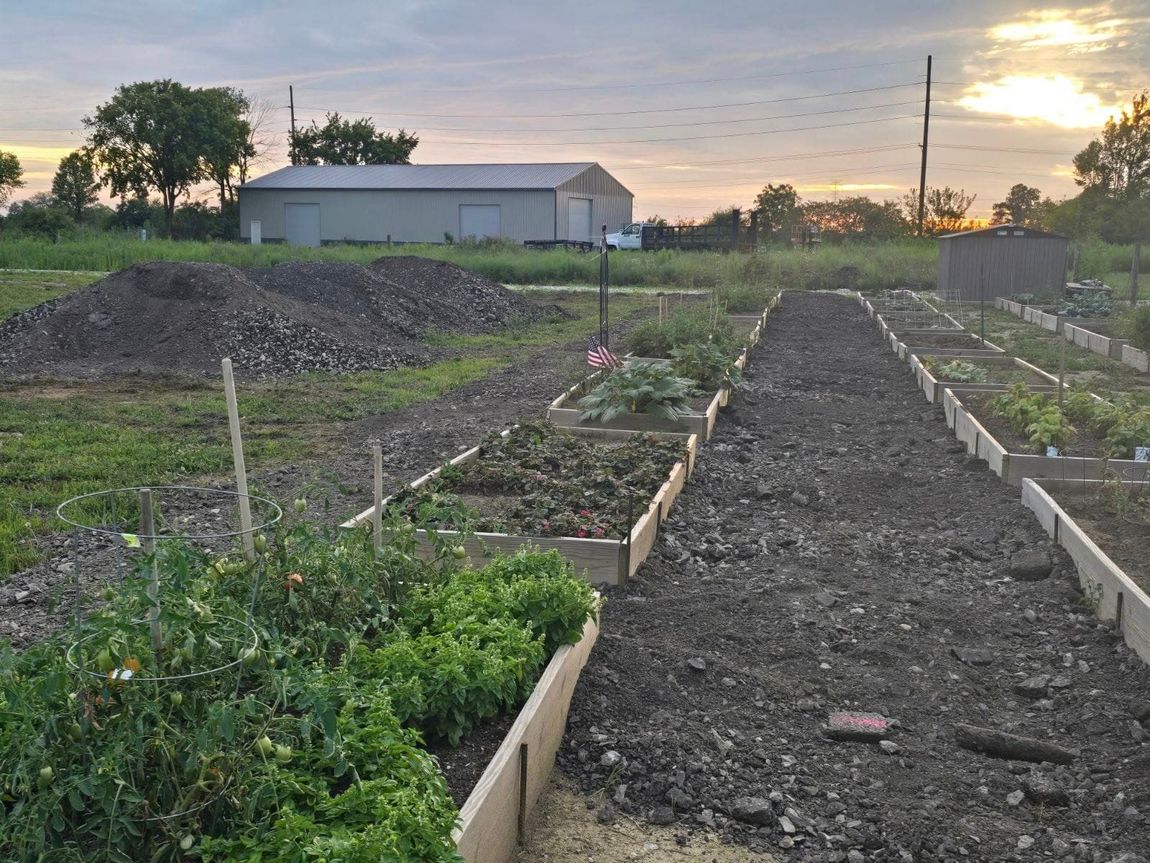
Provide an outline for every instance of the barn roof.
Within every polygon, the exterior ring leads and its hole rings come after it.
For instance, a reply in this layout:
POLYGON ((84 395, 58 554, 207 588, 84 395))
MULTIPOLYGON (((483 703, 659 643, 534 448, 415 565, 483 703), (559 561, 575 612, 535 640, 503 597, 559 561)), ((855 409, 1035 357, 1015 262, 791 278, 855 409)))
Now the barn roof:
POLYGON ((1070 239, 1062 235, 1021 225, 1009 224, 1000 224, 981 229, 942 235, 937 239, 949 239, 1003 236, 1019 236, 1052 239, 1070 239))
POLYGON ((388 190, 507 190, 551 190, 569 181, 598 164, 591 162, 572 163, 399 165, 311 166, 289 166, 247 182, 240 188, 259 189, 388 190))

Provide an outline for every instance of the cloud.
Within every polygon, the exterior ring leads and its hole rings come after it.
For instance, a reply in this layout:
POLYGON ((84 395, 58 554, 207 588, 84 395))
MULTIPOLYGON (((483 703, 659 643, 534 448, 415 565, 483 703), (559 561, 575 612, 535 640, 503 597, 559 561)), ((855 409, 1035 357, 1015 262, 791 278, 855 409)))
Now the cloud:
POLYGON ((974 112, 1004 115, 1021 120, 1035 120, 1067 128, 1091 129, 1101 127, 1110 116, 1121 112, 1120 106, 1105 104, 1098 95, 1084 91, 1083 82, 1062 74, 1048 75, 1022 75, 1005 76, 991 83, 978 83, 968 88, 958 104, 974 112))
POLYGON ((1009 44, 1012 49, 1032 49, 1054 47, 1070 48, 1072 54, 1102 51, 1110 44, 1125 35, 1131 22, 1118 18, 1107 18, 1103 20, 1089 20, 1097 16, 1110 14, 1108 6, 1076 10, 1054 9, 1029 11, 1022 20, 1008 22, 991 28, 988 35, 996 42, 1009 44))

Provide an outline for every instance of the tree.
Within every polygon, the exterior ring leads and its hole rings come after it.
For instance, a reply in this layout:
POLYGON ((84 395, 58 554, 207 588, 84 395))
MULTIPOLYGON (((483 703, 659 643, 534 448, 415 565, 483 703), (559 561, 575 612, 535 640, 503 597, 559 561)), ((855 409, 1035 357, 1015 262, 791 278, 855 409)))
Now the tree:
POLYGON ((1038 188, 1019 183, 1012 186, 1004 201, 995 204, 992 217, 991 224, 999 224, 1012 223, 1018 225, 1031 225, 1042 203, 1041 192, 1038 188))
POLYGON ((1109 118, 1103 128, 1101 137, 1093 140, 1074 157, 1075 181, 1084 188, 1080 196, 1079 218, 1094 220, 1103 239, 1112 242, 1132 242, 1134 246, 1130 277, 1130 299, 1132 303, 1137 301, 1141 246, 1150 234, 1150 100, 1144 91, 1133 99, 1130 112, 1123 111, 1119 121, 1109 118))
POLYGON ((202 90, 193 90, 177 82, 166 79, 120 86, 112 99, 83 120, 89 131, 89 144, 99 166, 102 184, 109 187, 113 195, 145 197, 151 189, 159 192, 163 203, 165 233, 170 236, 176 201, 196 184, 211 177, 207 161, 214 153, 222 133, 216 127, 221 117, 218 99, 202 90))
POLYGON ((13 154, 0 151, 0 207, 7 202, 12 191, 25 185, 22 178, 23 170, 17 157, 13 154))
POLYGON ((52 184, 52 193, 60 204, 67 209, 76 222, 81 222, 86 208, 97 202, 99 185, 95 170, 95 161, 91 153, 85 149, 79 149, 64 157, 60 162, 52 184))
POLYGON ((251 129, 246 117, 251 104, 240 90, 227 87, 218 87, 195 91, 206 115, 206 136, 205 147, 202 157, 205 173, 218 188, 219 205, 222 212, 229 203, 235 202, 235 190, 232 181, 255 153, 251 140, 251 129))
POLYGON ((292 142, 295 164, 312 165, 409 164, 411 153, 418 144, 418 138, 401 129, 395 135, 377 131, 371 117, 348 122, 337 113, 329 113, 322 128, 313 120, 310 128, 296 133, 292 142))
POLYGON ((1145 91, 1133 99, 1130 113, 1124 110, 1117 123, 1112 116, 1104 125, 1100 139, 1096 138, 1074 157, 1075 181, 1086 190, 1097 190, 1112 198, 1138 199, 1150 194, 1150 99, 1145 91))
POLYGON ((271 100, 264 98, 248 99, 248 106, 244 118, 248 125, 249 131, 247 143, 236 166, 237 182, 241 185, 247 181, 252 166, 265 160, 275 141, 270 129, 274 121, 275 106, 271 100))
POLYGON ((784 227, 795 212, 799 199, 793 187, 789 184, 768 184, 756 197, 754 205, 759 214, 761 225, 766 230, 768 241, 784 227))
MULTIPOLYGON (((925 207, 923 227, 924 235, 932 236, 959 231, 970 226, 966 216, 977 195, 966 196, 964 189, 954 190, 948 186, 940 188, 935 188, 927 186, 925 197, 925 207)), ((916 220, 918 208, 918 189, 911 189, 903 199, 902 206, 908 220, 916 220)))
POLYGON ((831 237, 863 237, 881 239, 889 239, 907 235, 911 228, 904 217, 897 201, 876 202, 865 196, 851 196, 834 201, 804 202, 800 207, 803 221, 818 226, 821 234, 831 237))
POLYGON ((40 192, 22 201, 12 203, 5 224, 5 230, 17 234, 28 236, 38 236, 53 240, 73 229, 74 223, 65 207, 50 193, 40 192))

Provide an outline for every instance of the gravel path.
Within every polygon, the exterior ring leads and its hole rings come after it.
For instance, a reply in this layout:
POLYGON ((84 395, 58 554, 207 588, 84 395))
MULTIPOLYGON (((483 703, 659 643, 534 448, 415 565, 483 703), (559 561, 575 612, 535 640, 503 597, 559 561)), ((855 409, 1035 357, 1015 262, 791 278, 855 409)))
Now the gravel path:
POLYGON ((938 410, 926 405, 905 365, 884 349, 872 324, 852 301, 831 295, 787 294, 756 350, 744 396, 723 418, 647 564, 626 588, 609 591, 600 640, 579 684, 559 765, 587 793, 607 788, 612 809, 654 821, 711 827, 728 840, 802 861, 1028 861, 1048 859, 1135 863, 1150 854, 1150 674, 1107 625, 1097 622, 1084 602, 1069 560, 1049 542, 1014 490, 962 453, 938 410), (1058 745, 1075 753, 1069 766, 1005 760, 959 748, 955 732, 960 723, 1005 731, 1058 745), (838 710, 879 714, 892 724, 885 743, 832 741, 823 730, 838 710))

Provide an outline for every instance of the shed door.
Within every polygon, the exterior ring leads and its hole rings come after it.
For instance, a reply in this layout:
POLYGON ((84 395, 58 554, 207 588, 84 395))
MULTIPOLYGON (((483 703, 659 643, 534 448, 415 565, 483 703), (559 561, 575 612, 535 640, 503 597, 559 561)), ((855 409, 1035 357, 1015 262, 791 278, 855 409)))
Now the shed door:
POLYGON ((578 198, 568 198, 568 240, 587 242, 592 240, 592 199, 578 198))
POLYGON ((500 205, 460 205, 460 215, 459 219, 460 227, 460 239, 471 237, 477 239, 488 237, 497 238, 501 236, 500 205))
POLYGON ((320 222, 320 204, 285 204, 285 241, 291 245, 317 247, 321 245, 320 222))

